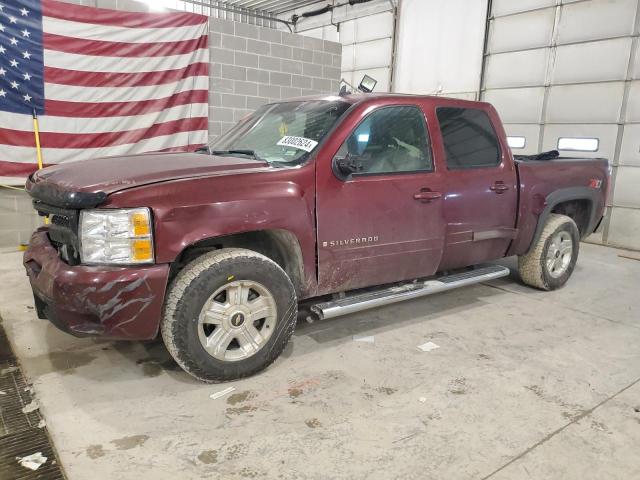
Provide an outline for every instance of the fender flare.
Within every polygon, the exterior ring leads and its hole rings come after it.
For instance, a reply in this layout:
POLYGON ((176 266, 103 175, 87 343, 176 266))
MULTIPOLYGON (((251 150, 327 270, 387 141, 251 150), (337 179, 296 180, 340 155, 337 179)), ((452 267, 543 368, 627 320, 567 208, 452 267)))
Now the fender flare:
POLYGON ((530 245, 527 251, 528 253, 539 239, 547 219, 553 210, 557 205, 568 201, 583 200, 588 201, 590 205, 589 218, 587 227, 580 237, 584 238, 594 231, 599 221, 596 217, 596 206, 599 200, 600 192, 589 187, 583 186, 581 187, 570 187, 557 190, 548 195, 545 200, 545 207, 538 218, 536 228, 530 245))

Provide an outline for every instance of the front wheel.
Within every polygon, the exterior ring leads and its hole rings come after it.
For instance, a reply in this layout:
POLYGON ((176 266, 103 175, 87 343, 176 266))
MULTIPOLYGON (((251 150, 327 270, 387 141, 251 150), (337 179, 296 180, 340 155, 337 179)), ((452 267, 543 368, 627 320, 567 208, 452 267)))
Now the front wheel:
POLYGON ((551 213, 539 238, 527 254, 518 257, 518 264, 520 276, 525 284, 544 290, 554 290, 564 285, 572 274, 578 257, 580 236, 578 229, 574 221, 568 216, 551 213))
POLYGON ((179 273, 169 288, 161 325, 161 333, 167 349, 176 361, 186 372, 203 381, 216 382, 237 379, 251 375, 267 367, 280 355, 293 333, 297 316, 297 301, 295 291, 287 274, 274 262, 265 256, 249 250, 232 248, 219 250, 202 255, 191 262, 179 273))

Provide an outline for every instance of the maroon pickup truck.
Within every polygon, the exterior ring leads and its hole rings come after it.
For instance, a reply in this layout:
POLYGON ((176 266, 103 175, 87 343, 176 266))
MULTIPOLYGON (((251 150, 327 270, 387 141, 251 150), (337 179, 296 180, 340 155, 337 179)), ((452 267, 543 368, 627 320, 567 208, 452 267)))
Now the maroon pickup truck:
POLYGON ((51 221, 34 233, 24 259, 38 314, 72 335, 138 340, 154 339, 160 333, 171 355, 184 370, 202 381, 223 381, 250 375, 268 366, 283 350, 294 330, 299 304, 320 320, 507 275, 508 269, 485 262, 517 254, 523 283, 545 290, 557 289, 569 279, 577 259, 580 239, 595 231, 604 214, 610 172, 606 159, 557 158, 557 153, 514 159, 496 110, 489 104, 436 97, 381 94, 358 94, 296 99, 263 106, 210 145, 191 153, 162 153, 117 157, 50 167, 31 175, 26 186, 37 211, 51 221))

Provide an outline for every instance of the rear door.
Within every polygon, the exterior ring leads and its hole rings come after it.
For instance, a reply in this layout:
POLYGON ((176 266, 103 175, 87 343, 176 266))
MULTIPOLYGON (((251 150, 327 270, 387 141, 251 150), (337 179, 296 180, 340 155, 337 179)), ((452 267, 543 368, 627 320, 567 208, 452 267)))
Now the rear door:
POLYGON ((445 246, 441 269, 445 269, 471 265, 503 257, 515 235, 515 226, 517 210, 517 181, 515 168, 507 145, 501 144, 499 138, 506 138, 496 115, 492 108, 465 108, 459 103, 445 104, 435 107, 441 136, 439 144, 447 173, 447 180, 443 205, 443 213, 447 224, 445 246))
POLYGON ((414 278, 434 273, 441 259, 444 239, 444 228, 442 218, 442 191, 444 187, 442 175, 434 170, 433 157, 424 113, 421 108, 412 104, 361 108, 352 114, 337 136, 333 149, 326 149, 317 161, 317 219, 319 278, 319 293, 334 292, 414 278), (346 175, 335 169, 336 159, 346 159, 358 165, 358 172, 346 175))

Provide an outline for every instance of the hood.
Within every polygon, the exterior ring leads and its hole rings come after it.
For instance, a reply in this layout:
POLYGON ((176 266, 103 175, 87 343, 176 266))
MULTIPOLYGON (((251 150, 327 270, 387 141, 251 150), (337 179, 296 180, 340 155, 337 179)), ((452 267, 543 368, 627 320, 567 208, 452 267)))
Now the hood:
POLYGON ((192 177, 231 174, 268 167, 268 163, 248 158, 228 156, 215 156, 199 153, 174 152, 109 157, 69 163, 48 167, 33 174, 27 182, 27 189, 32 196, 37 197, 48 203, 43 197, 64 197, 71 193, 88 194, 100 194, 104 198, 109 194, 122 190, 149 184, 192 177))

